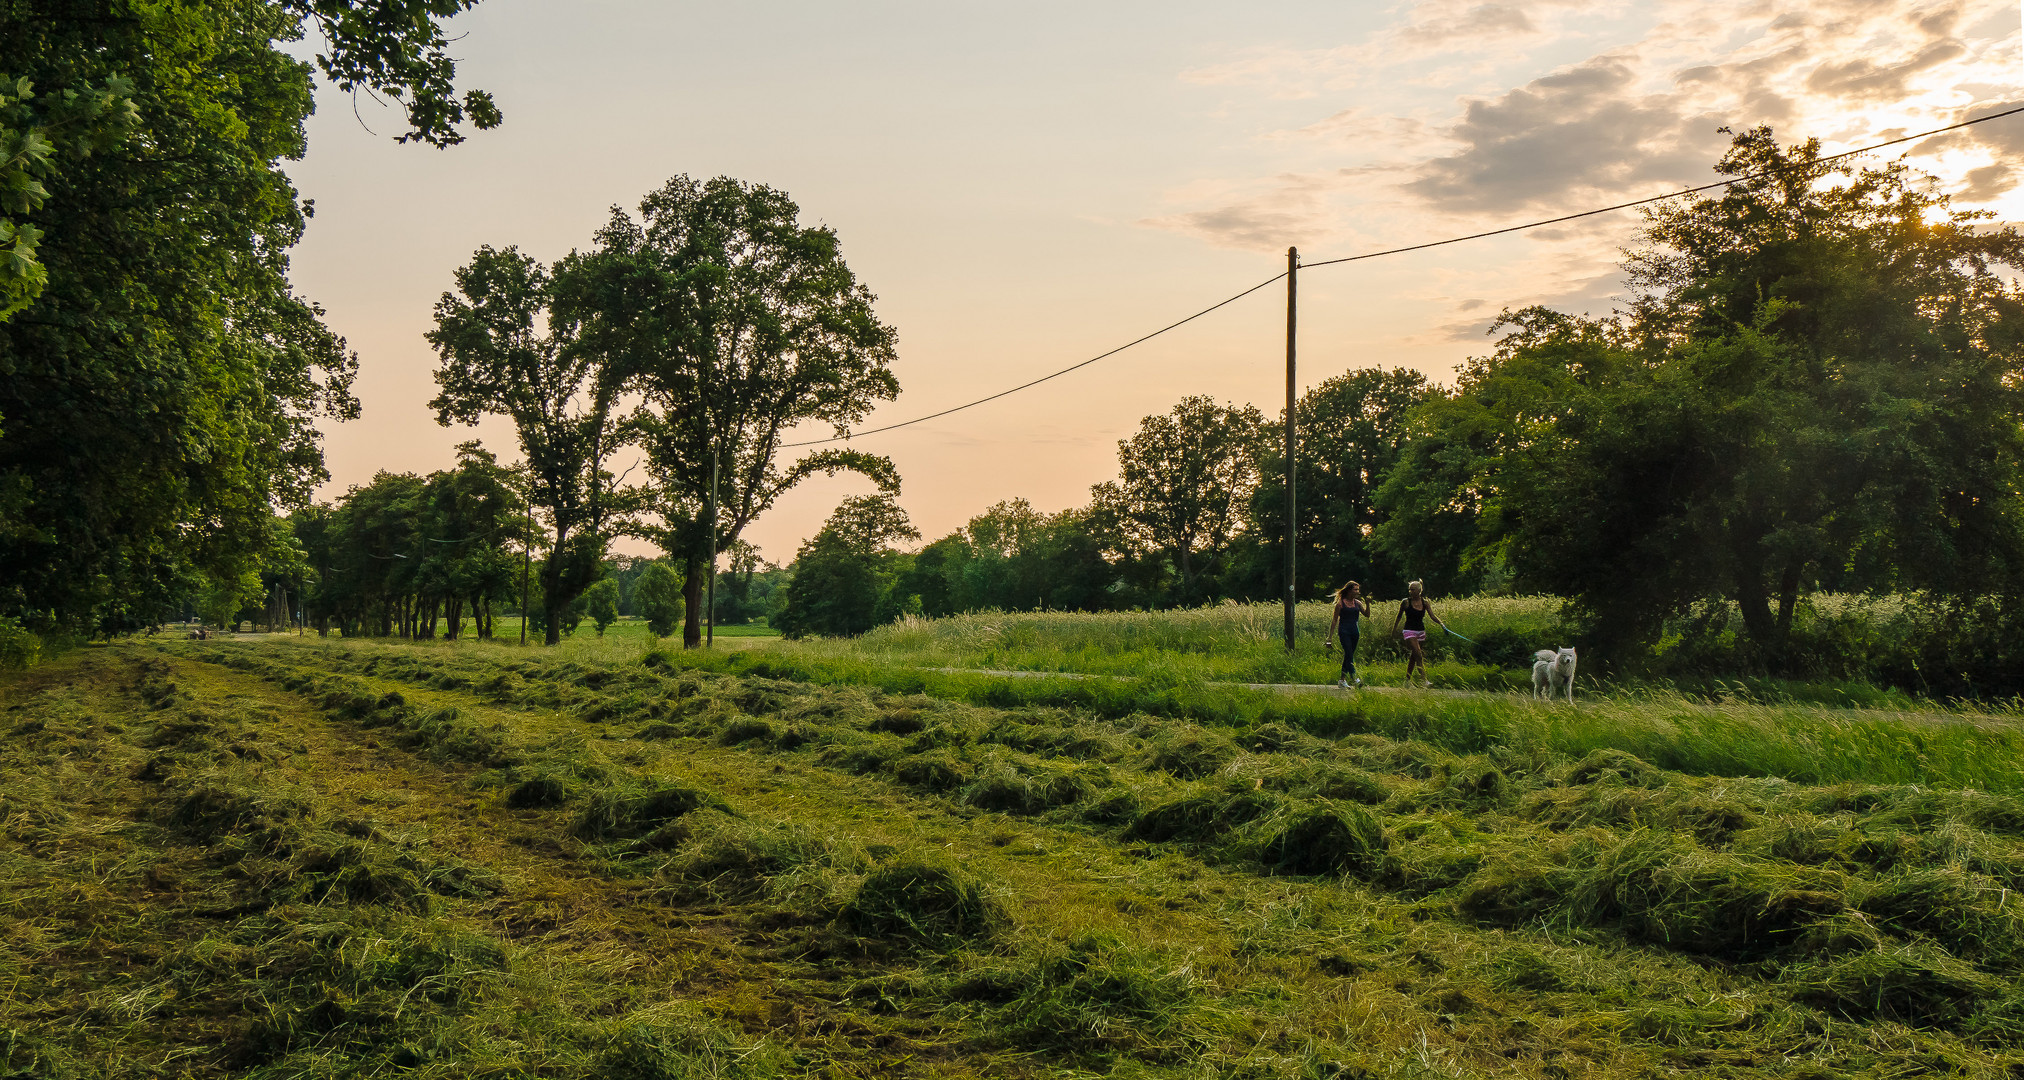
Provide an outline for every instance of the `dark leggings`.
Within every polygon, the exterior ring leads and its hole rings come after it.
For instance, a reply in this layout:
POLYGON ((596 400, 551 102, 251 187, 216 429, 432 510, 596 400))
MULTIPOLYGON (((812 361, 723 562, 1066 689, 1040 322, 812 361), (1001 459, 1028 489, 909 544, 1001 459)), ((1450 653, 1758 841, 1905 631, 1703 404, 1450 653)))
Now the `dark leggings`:
POLYGON ((1359 642, 1359 632, 1351 631, 1341 635, 1342 659, 1342 677, 1350 677, 1355 675, 1355 667, 1354 658, 1359 642))

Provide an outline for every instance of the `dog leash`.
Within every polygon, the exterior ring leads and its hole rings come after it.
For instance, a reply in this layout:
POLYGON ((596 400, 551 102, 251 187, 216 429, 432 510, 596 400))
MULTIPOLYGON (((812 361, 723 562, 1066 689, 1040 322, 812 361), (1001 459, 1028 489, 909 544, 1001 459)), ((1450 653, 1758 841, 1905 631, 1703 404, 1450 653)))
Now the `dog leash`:
POLYGON ((1476 643, 1473 639, 1469 638, 1454 631, 1442 623, 1443 630, 1449 634, 1472 644, 1476 643))

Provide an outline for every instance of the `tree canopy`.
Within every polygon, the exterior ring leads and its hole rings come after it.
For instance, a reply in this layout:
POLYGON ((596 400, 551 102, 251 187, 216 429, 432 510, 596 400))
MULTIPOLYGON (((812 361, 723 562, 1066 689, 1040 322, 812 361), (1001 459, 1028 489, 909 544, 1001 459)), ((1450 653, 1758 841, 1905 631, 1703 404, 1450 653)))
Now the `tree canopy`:
POLYGON ((894 492, 900 480, 889 459, 841 447, 819 450, 779 463, 785 431, 808 420, 828 425, 839 434, 899 390, 891 370, 896 332, 872 311, 874 298, 845 265, 836 233, 826 227, 800 225, 798 207, 783 191, 723 177, 704 182, 678 175, 642 201, 637 218, 616 207, 588 254, 571 262, 558 283, 558 305, 582 330, 580 348, 600 359, 612 379, 642 402, 627 418, 628 436, 644 450, 660 526, 653 532, 666 551, 687 561, 685 645, 699 643, 713 478, 716 486, 716 547, 725 549, 784 493, 814 473, 859 472, 894 492))
POLYGON ((617 383, 595 352, 578 347, 578 325, 551 311, 555 280, 544 266, 514 249, 481 248, 455 276, 457 292, 443 294, 436 307, 436 327, 426 335, 442 359, 435 378, 442 390, 431 402, 440 424, 473 423, 488 412, 513 419, 525 460, 529 501, 545 512, 553 538, 541 570, 547 645, 560 642, 561 615, 600 577, 611 533, 632 504, 606 467, 622 440, 615 408, 617 383))
POLYGON ((1653 209, 1626 267, 1637 296, 1622 315, 1590 319, 1534 309, 1507 314, 1497 351, 1466 367, 1456 395, 1426 404, 1414 419, 1417 437, 1379 500, 1396 511, 1377 541, 1399 559, 1434 554, 1414 545, 1454 544, 1444 555, 1461 565, 1493 555, 1506 559, 1520 587, 1569 595, 1604 641, 1626 648, 1650 641, 1663 620, 1710 601, 1734 602, 1760 663, 1775 666, 1800 596, 1817 588, 1926 590, 1963 599, 2017 593, 2024 578, 2024 298, 2002 275, 2024 266, 2024 235, 1955 210, 1900 162, 1869 169, 1820 162, 1816 143, 1782 147, 1763 128, 1738 134, 1718 170, 1742 178, 1719 195, 1653 209))
POLYGON ((358 360, 287 281, 288 255, 310 214, 280 165, 301 155, 317 69, 342 87, 375 90, 408 106, 408 138, 445 146, 462 138, 460 125, 491 126, 499 114, 482 92, 457 97, 443 23, 469 0, 206 0, 170 5, 127 0, 0 0, 0 305, 14 311, 0 326, 0 610, 44 627, 119 629, 158 619, 192 579, 238 580, 270 552, 272 508, 301 504, 325 475, 315 422, 357 415, 350 387, 358 360), (283 50, 312 27, 325 43, 314 65, 283 50))

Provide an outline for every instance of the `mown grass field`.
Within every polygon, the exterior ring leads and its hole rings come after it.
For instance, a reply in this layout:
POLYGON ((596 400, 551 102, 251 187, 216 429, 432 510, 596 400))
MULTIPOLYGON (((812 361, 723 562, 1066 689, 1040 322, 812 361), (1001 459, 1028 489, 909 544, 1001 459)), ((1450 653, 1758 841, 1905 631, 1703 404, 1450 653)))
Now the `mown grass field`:
POLYGON ((1567 709, 1512 695, 1247 691, 1185 668, 1141 670, 1128 679, 1016 679, 940 671, 854 643, 763 644, 700 655, 659 650, 620 629, 556 649, 286 638, 135 642, 81 651, 0 680, 0 1077, 1275 1077, 2024 1076, 2024 776, 2017 714, 1619 694, 1567 709))

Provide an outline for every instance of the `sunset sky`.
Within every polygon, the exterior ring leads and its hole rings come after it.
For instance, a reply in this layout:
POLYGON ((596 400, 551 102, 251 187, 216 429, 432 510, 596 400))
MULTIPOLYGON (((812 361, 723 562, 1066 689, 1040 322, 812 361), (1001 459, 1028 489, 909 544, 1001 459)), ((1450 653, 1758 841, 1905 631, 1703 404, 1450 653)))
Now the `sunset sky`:
MULTIPOLYGON (((789 191, 808 220, 836 228, 847 260, 898 332, 901 394, 870 426, 944 409, 1103 352, 1280 271, 1288 244, 1315 261, 1546 217, 1707 182, 1726 141, 1716 128, 1771 124, 1785 141, 1817 136, 1833 152, 2024 103, 2018 3, 1396 3, 743 3, 489 0, 454 23, 463 84, 493 91, 507 123, 446 152, 393 143, 400 122, 379 103, 322 90, 307 157, 289 170, 317 209, 292 277, 361 355, 362 420, 326 427, 331 499, 380 472, 446 468, 471 429, 438 427, 427 409, 435 358, 423 338, 434 301, 478 245, 516 245, 546 262, 585 245, 613 203, 630 206, 673 174, 727 175, 789 191)), ((1185 395, 1205 393, 1277 414, 1283 401, 1283 290, 1274 286, 1170 335, 1020 395, 856 445, 893 456, 906 482, 900 501, 929 540, 997 501, 1022 496, 1048 512, 1086 503, 1090 485, 1115 476, 1117 440, 1185 395)), ((1601 314, 1621 290, 1614 263, 1639 220, 1627 211, 1565 227, 1310 272, 1301 277, 1301 376, 1307 386, 1357 366, 1408 366, 1446 381, 1500 309, 1536 303, 1601 314)), ((1963 204, 2024 220, 2024 115, 1915 144, 1909 157, 1963 204)), ((862 480, 817 478, 760 520, 746 537, 783 564, 843 496, 870 489, 862 480)), ((518 456, 510 424, 487 422, 476 433, 507 460, 518 456)))

